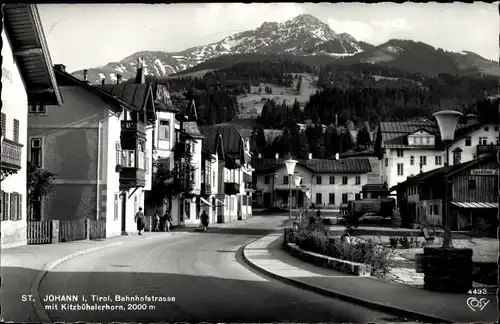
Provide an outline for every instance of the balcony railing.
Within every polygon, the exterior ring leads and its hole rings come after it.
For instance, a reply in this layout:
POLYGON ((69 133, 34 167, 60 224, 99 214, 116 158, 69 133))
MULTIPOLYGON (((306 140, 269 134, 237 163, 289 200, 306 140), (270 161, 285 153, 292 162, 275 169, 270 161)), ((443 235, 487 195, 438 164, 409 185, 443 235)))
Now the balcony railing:
POLYGON ((254 192, 256 189, 256 185, 252 182, 245 182, 245 191, 250 192, 254 192))
POLYGON ((224 191, 226 195, 235 195, 239 194, 240 190, 240 185, 239 183, 229 182, 225 182, 224 185, 224 191))
POLYGON ((500 144, 492 144, 488 145, 477 145, 477 155, 483 154, 487 154, 495 152, 500 148, 500 144))
POLYGON ((144 187, 146 184, 146 174, 145 170, 133 168, 122 168, 120 172, 120 183, 122 186, 131 187, 144 187))
POLYGON ((209 183, 201 183, 201 193, 204 195, 211 195, 212 191, 211 184, 209 183))
POLYGON ((20 170, 22 167, 21 157, 23 145, 7 139, 3 139, 1 145, 1 164, 2 168, 12 170, 20 170))
POLYGON ((126 120, 128 121, 121 121, 121 129, 122 131, 131 132, 139 132, 143 134, 146 134, 146 128, 145 124, 137 121, 130 121, 126 120))

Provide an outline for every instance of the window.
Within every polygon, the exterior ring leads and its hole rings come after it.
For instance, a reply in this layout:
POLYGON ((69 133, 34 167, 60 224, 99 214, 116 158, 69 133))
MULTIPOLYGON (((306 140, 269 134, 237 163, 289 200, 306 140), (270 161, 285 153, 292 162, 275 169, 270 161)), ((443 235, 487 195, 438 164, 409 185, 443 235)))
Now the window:
POLYGON ((430 140, 427 136, 425 139, 425 143, 428 144, 430 144, 430 140))
POLYGON ((122 167, 136 167, 135 158, 135 151, 133 150, 122 150, 122 164, 121 162, 122 167))
POLYGON ((283 184, 286 185, 289 183, 288 175, 284 175, 286 176, 283 176, 283 184))
POLYGON ((487 137, 479 137, 479 145, 487 145, 487 137))
POLYGON ((403 157, 404 156, 403 149, 397 149, 397 157, 403 157))
POLYGON ((2 136, 5 136, 6 134, 6 115, 5 113, 1 113, 1 124, 2 136))
POLYGON ((45 105, 41 104, 29 104, 28 109, 28 113, 33 114, 46 113, 46 109, 45 105))
POLYGON ((19 135, 20 127, 19 120, 15 119, 14 120, 13 138, 13 140, 17 143, 19 143, 19 135))
POLYGON ((335 204, 335 194, 333 193, 329 193, 329 204, 335 205, 333 204, 335 204))
POLYGON ((284 204, 288 204, 288 195, 287 195, 283 197, 283 200, 284 204))
POLYGON ((215 185, 216 183, 216 175, 215 171, 213 172, 212 173, 212 184, 215 185))
POLYGON ((320 193, 316 193, 316 203, 318 204, 322 204, 322 194, 320 193))
POLYGON ((433 205, 429 205, 429 215, 432 215, 433 209, 433 205))
POLYGON ((414 156, 410 156, 410 165, 414 165, 414 156))
POLYGON ((264 184, 270 184, 270 176, 268 175, 264 177, 264 184))
POLYGON ((343 185, 347 185, 348 183, 348 177, 347 176, 343 176, 342 179, 342 183, 343 185))
POLYGON ((484 129, 485 132, 488 132, 489 131, 489 127, 485 126, 484 129))
POLYGON ((465 146, 471 146, 471 136, 467 136, 466 138, 465 136, 465 146))
POLYGON ((114 216, 113 220, 116 221, 118 220, 119 214, 119 195, 118 193, 114 193, 114 216))
POLYGON ((476 189, 476 183, 475 179, 469 179, 468 184, 468 188, 469 190, 473 190, 476 189))
POLYGON ((397 166, 397 175, 399 176, 403 176, 403 163, 398 163, 397 166))
POLYGON ((439 215, 439 205, 435 204, 434 207, 434 215, 439 215))
POLYGON ((43 158, 42 157, 42 139, 40 138, 31 138, 30 145, 30 161, 36 166, 40 168, 42 167, 43 158))
POLYGON ((1 215, 1 219, 2 221, 6 221, 9 220, 9 194, 3 191, 1 191, 0 199, 1 199, 0 207, 1 209, 0 213, 1 215))
POLYGON ((442 156, 435 156, 435 165, 442 165, 442 156))
POLYGON ((356 176, 355 180, 355 184, 358 185, 360 185, 361 181, 361 177, 360 176, 356 176))
POLYGON ((170 138, 170 121, 166 120, 160 120, 159 127, 159 133, 158 135, 160 140, 169 140, 170 138))
POLYGON ((329 179, 329 184, 335 184, 335 176, 330 176, 329 179))
POLYGON ((142 141, 141 140, 138 144, 138 168, 144 170, 145 168, 145 143, 142 141))
POLYGON ((116 141, 115 144, 116 160, 116 164, 119 165, 121 164, 121 145, 120 141, 116 141))
POLYGON ((14 193, 10 193, 10 220, 14 221, 23 219, 22 218, 22 195, 21 195, 16 192, 12 192, 14 193))
POLYGON ((146 149, 144 153, 145 159, 144 157, 145 169, 146 173, 149 173, 150 171, 150 165, 149 152, 147 148, 146 149))
POLYGON ((426 156, 420 156, 420 165, 426 165, 426 156))
POLYGON ((385 158, 385 167, 388 167, 388 158, 385 158))
POLYGON ((357 193, 355 195, 355 200, 360 200, 360 195, 361 194, 357 193))
POLYGON ((348 195, 347 193, 343 193, 342 196, 342 203, 344 204, 348 203, 348 195))
POLYGON ((322 183, 322 177, 320 176, 316 176, 316 184, 321 185, 322 183))

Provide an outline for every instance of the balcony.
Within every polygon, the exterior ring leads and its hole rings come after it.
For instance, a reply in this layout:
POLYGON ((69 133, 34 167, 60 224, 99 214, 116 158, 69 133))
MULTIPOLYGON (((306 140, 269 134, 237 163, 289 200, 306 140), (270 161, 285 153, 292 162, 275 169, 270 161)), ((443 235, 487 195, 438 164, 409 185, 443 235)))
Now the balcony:
POLYGON ((122 168, 120 172, 120 186, 125 187, 145 187, 146 183, 146 174, 145 170, 133 168, 122 168))
POLYGON ((145 124, 137 121, 132 121, 128 120, 126 121, 121 121, 121 128, 122 132, 137 132, 145 135, 146 133, 146 128, 145 124))
POLYGON ((489 145, 477 145, 477 155, 493 153, 497 151, 500 147, 500 144, 491 144, 489 145))
POLYGON ((22 168, 22 164, 21 157, 23 145, 10 140, 3 138, 1 145, 1 166, 2 170, 10 171, 10 173, 15 173, 22 168))
POLYGON ((245 191, 248 192, 254 192, 256 189, 256 185, 252 182, 245 182, 245 191))
POLYGON ((236 195, 240 193, 240 184, 232 182, 225 182, 224 185, 224 191, 226 195, 236 195))
POLYGON ((201 194, 205 196, 207 196, 211 195, 212 191, 211 184, 209 183, 201 183, 201 194))

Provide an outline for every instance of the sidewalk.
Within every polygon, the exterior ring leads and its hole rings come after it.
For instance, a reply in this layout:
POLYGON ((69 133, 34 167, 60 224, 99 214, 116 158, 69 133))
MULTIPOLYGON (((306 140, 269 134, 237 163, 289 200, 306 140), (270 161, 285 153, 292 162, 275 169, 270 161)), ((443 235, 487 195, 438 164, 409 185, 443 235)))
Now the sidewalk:
POLYGON ((477 296, 478 298, 485 297, 491 301, 482 311, 472 311, 467 305, 467 298, 471 295, 452 294, 429 291, 367 277, 359 277, 316 266, 302 261, 292 256, 282 249, 282 233, 269 235, 246 246, 243 251, 245 262, 276 279, 307 289, 384 311, 402 316, 415 318, 423 321, 454 322, 496 322, 498 318, 497 303, 495 296, 477 296))
POLYGON ((143 240, 157 239, 183 235, 187 233, 146 233, 142 236, 134 235, 113 237, 102 240, 85 240, 54 244, 29 245, 1 250, 1 261, 0 265, 1 279, 1 313, 4 318, 12 318, 11 314, 24 314, 24 322, 46 322, 47 319, 39 318, 36 311, 39 301, 32 302, 26 301, 21 301, 22 295, 32 295, 35 299, 38 295, 38 285, 41 280, 47 271, 65 261, 83 254, 109 247, 137 242, 143 240))

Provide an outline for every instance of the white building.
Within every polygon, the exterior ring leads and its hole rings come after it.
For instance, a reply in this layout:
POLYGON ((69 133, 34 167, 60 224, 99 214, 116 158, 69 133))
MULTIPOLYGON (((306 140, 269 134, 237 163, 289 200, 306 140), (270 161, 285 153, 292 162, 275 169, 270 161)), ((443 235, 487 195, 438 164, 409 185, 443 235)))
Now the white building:
POLYGON ((56 81, 42 26, 36 5, 31 4, 3 4, 2 55, 2 101, 1 124, 2 129, 1 140, 1 187, 0 198, 1 244, 3 249, 27 244, 27 190, 26 186, 27 172, 26 168, 27 160, 27 128, 28 104, 43 105, 61 105, 62 99, 56 81))
POLYGON ((362 186, 368 183, 368 175, 371 171, 371 166, 368 158, 350 158, 341 160, 321 159, 299 159, 295 169, 295 174, 303 178, 298 192, 293 179, 289 178, 284 162, 285 159, 279 158, 271 159, 258 157, 253 159, 255 170, 254 179, 257 191, 255 205, 267 208, 274 207, 288 208, 290 186, 292 190, 292 198, 291 205, 293 209, 297 206, 313 205, 317 208, 339 209, 340 205, 354 199, 361 199, 362 186), (309 189, 311 196, 310 201, 305 202, 304 189, 309 189))
MULTIPOLYGON (((383 122, 379 125, 375 141, 376 145, 375 149, 381 161, 381 182, 387 183, 389 188, 405 181, 408 176, 412 176, 444 166, 446 153, 444 145, 440 140, 439 129, 435 121, 421 120, 406 122, 383 122)), ((469 117, 468 122, 458 124, 455 134, 455 138, 449 149, 449 165, 468 162, 493 151, 497 149, 499 144, 498 133, 498 125, 490 124, 482 124, 469 117)))

